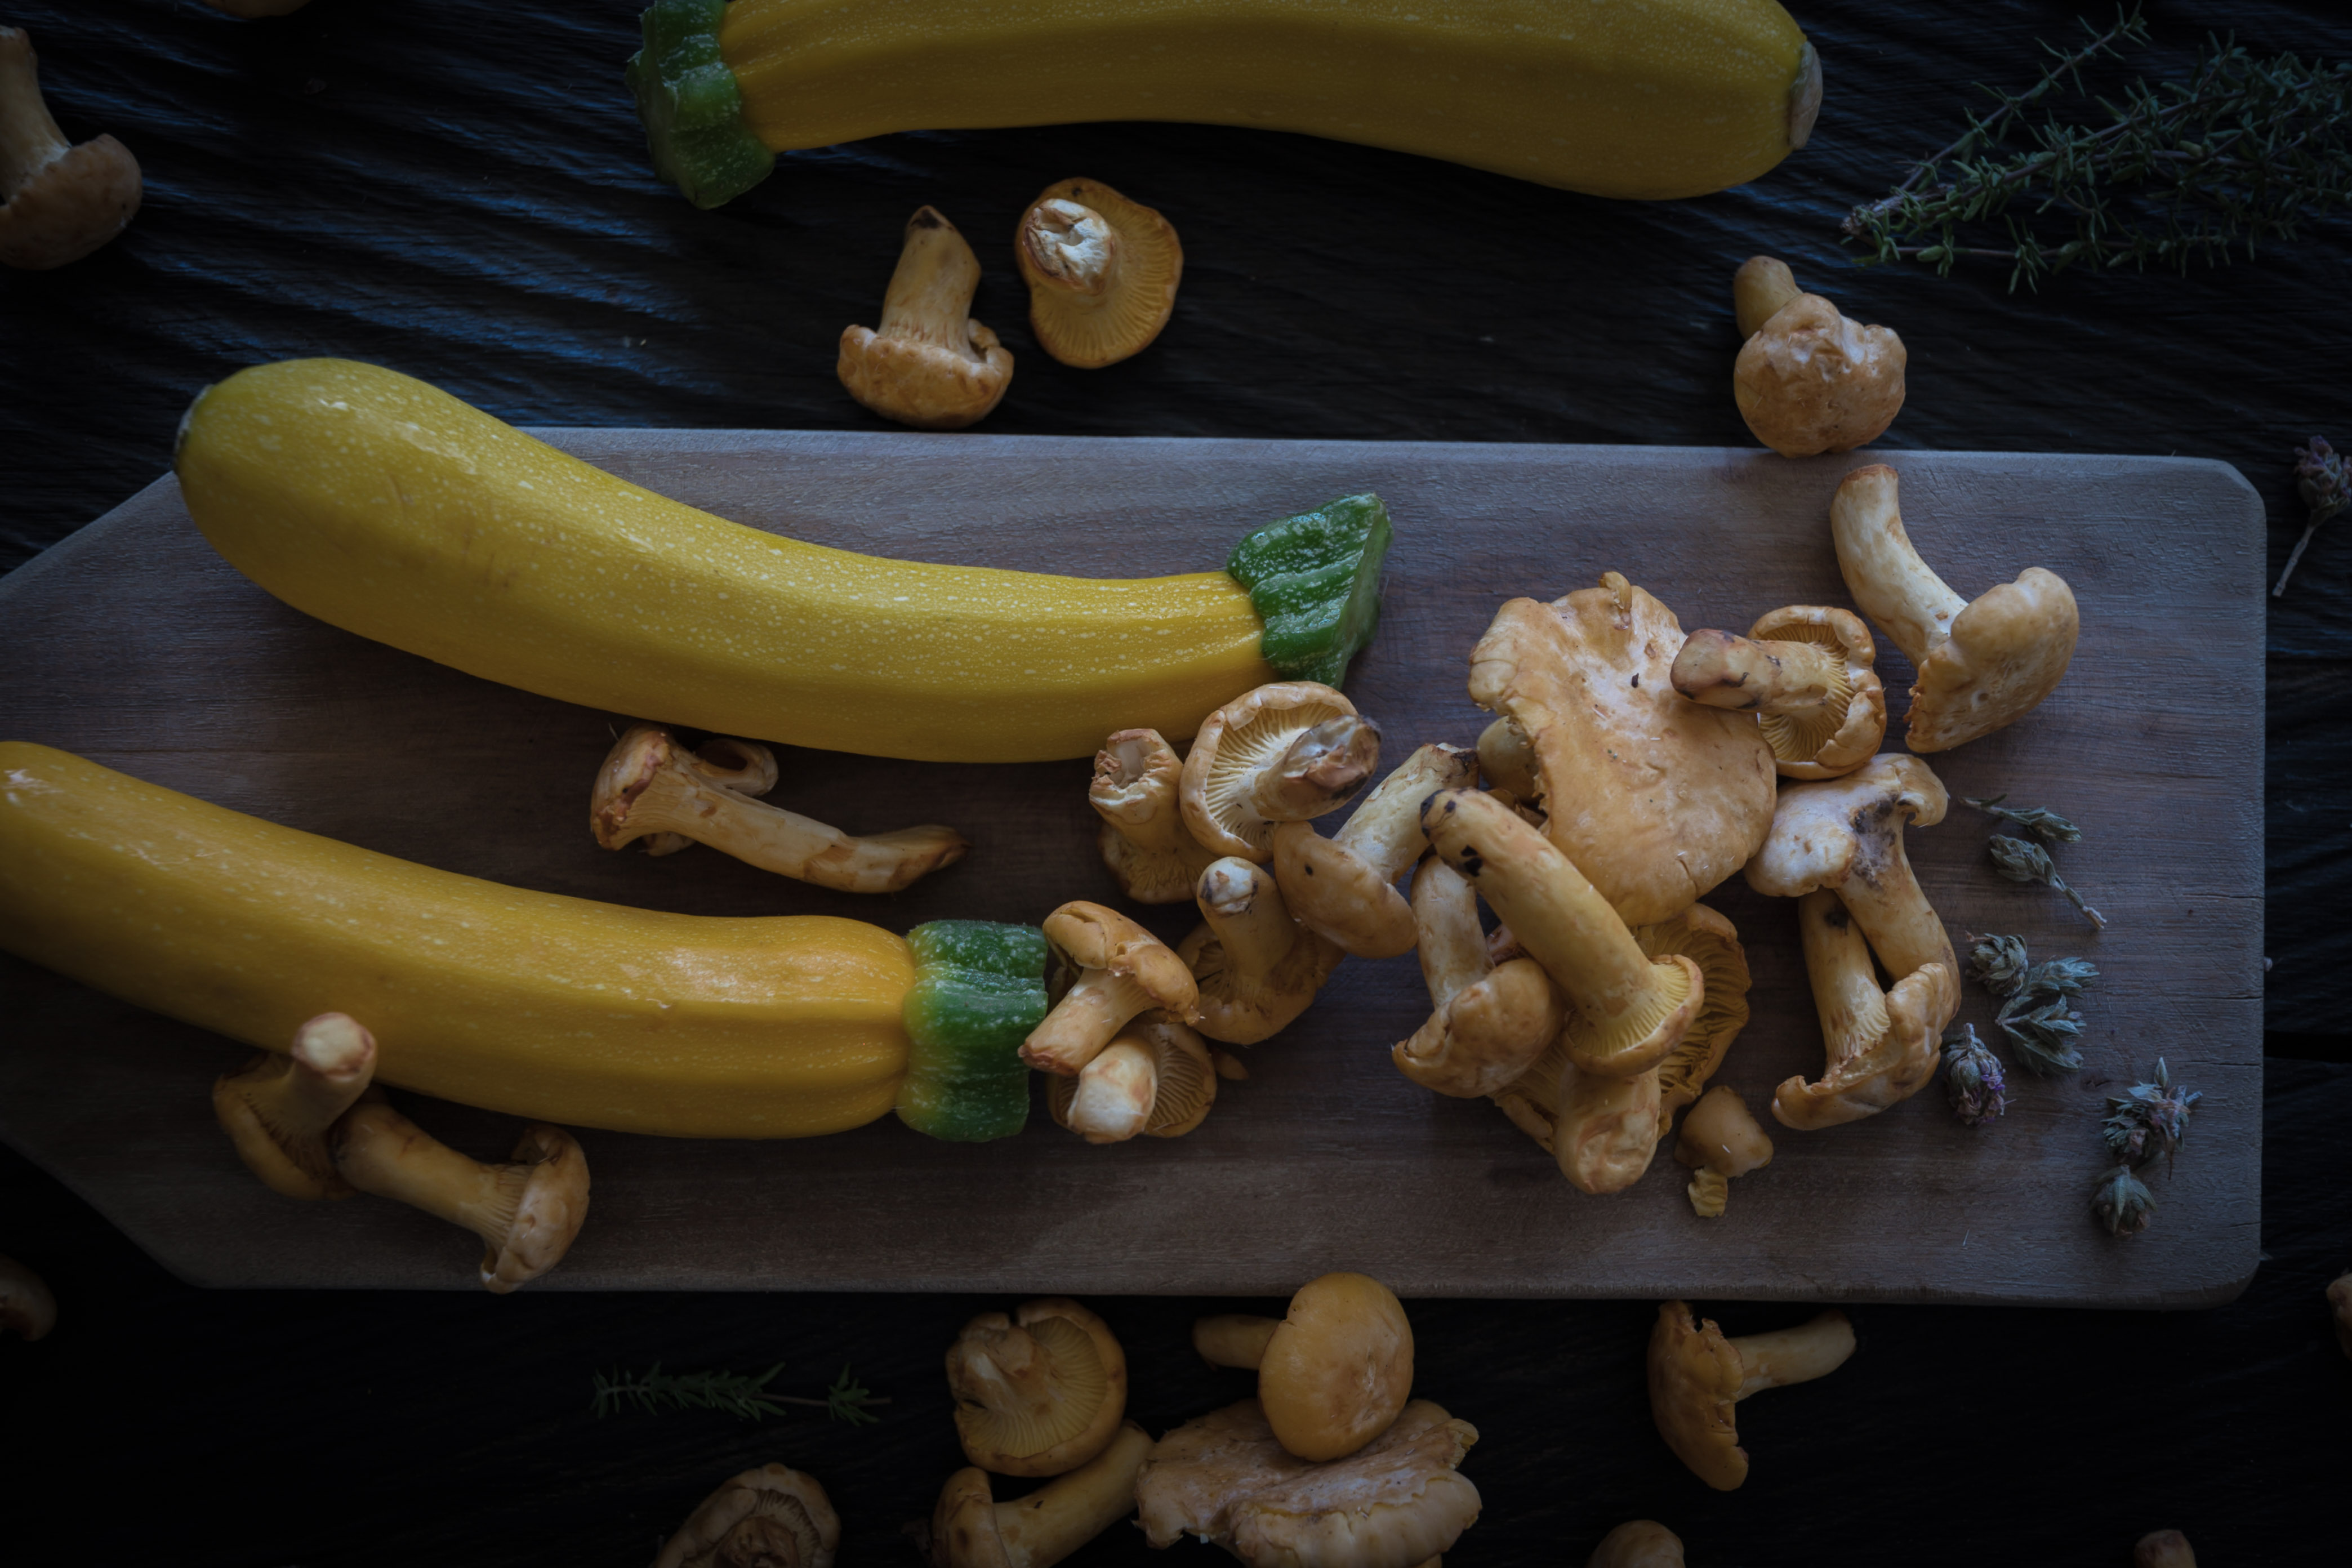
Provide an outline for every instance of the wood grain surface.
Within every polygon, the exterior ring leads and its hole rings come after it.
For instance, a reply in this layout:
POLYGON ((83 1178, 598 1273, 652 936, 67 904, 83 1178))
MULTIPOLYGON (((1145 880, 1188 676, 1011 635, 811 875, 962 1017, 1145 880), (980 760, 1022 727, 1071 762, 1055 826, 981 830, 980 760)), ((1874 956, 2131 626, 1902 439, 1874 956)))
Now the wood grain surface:
MULTIPOLYGON (((1816 1134, 1778 1129, 1773 1165, 1737 1184, 1724 1221, 1694 1220, 1669 1154, 1625 1195, 1583 1196, 1486 1102, 1441 1100, 1400 1078, 1386 1054, 1428 1011, 1415 961, 1349 962, 1305 1018, 1261 1047, 1193 1136, 1091 1149, 1037 1113, 1021 1139, 978 1148, 936 1143, 890 1122, 802 1143, 691 1142, 589 1132, 595 1211, 548 1289, 972 1289, 1278 1294, 1327 1268, 1365 1268, 1408 1296, 1690 1296, 2192 1307, 2231 1300, 2256 1266, 2261 1103, 2262 507, 2228 466, 2170 458, 1887 453, 1904 475, 1905 518, 1927 559, 1970 595, 2032 563, 2059 571, 2081 599, 2085 633, 2066 684, 2025 722, 1931 762, 1956 799, 1947 822, 1909 836, 1921 882, 1954 932, 2019 931, 2040 957, 2079 952, 2098 962, 2081 1076, 2041 1081, 2013 1070, 2009 1117, 1981 1131, 1958 1125, 1936 1087, 1879 1118, 1816 1134), (2161 1223, 2120 1247, 2086 1218, 2103 1096, 2162 1056, 2200 1089, 2196 1158, 2154 1181, 2161 1223), (2057 894, 1997 880, 1984 859, 1990 824, 1958 797, 2001 793, 2063 809, 2087 831, 2060 859, 2112 922, 2096 935, 2057 894)), ((1034 921, 1065 899, 1118 897, 1093 852, 1086 762, 1002 767, 930 765, 786 750, 775 801, 857 832, 946 820, 975 842, 966 861, 892 899, 863 900, 777 879, 700 848, 667 859, 597 849, 585 826, 588 784, 623 715, 596 713, 492 685, 311 621, 252 587, 203 543, 166 479, 0 584, 0 632, 12 652, 0 735, 56 745, 219 804, 426 864, 549 891, 707 914, 838 912, 902 929, 944 915, 1034 921)), ((1348 688, 1387 732, 1392 762, 1421 741, 1472 742, 1484 720, 1463 694, 1468 648, 1504 598, 1559 595, 1618 569, 1666 601, 1685 625, 1734 627, 1780 603, 1843 601, 1825 525, 1828 496, 1855 460, 1696 448, 557 429, 549 438, 624 476, 753 525, 880 554, 1113 576, 1202 568, 1254 524, 1355 489, 1381 492, 1398 524, 1381 629, 1348 688)), ((73 1185, 175 1273, 205 1285, 473 1288, 467 1239, 424 1215, 373 1200, 302 1205, 261 1189, 212 1124, 205 1088, 246 1049, 7 960, 0 963, 0 1134, 73 1185)), ((1719 1074, 1759 1110, 1780 1079, 1821 1066, 1790 904, 1757 898, 1736 879, 1708 900, 1739 926, 1756 976, 1754 1019, 1719 1074)), ((480 1158, 504 1152, 511 1121, 408 1096, 413 1115, 480 1158)), ((1192 923, 1182 908, 1142 913, 1171 942, 1192 923)), ((1908 687, 1900 654, 1882 643, 1890 694, 1908 687)), ((1973 988, 1961 1016, 1986 1028, 1990 1006, 1973 988)))

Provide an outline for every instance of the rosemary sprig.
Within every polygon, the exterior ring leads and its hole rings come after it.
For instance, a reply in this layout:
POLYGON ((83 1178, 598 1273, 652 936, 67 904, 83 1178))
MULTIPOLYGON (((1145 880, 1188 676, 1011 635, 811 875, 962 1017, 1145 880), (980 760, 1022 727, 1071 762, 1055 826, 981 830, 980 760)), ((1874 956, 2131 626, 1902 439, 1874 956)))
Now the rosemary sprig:
POLYGON ((2095 268, 2226 262, 2241 246, 2250 258, 2262 239, 2293 237, 2302 216, 2352 200, 2352 65, 2305 64, 2292 54, 2261 60, 2232 42, 2210 40, 2187 82, 2134 80, 2117 100, 2091 94, 2083 83, 2082 67, 2150 38, 2138 4, 2102 32, 2084 24, 2089 41, 2071 53, 2042 44, 2052 61, 2033 86, 2013 94, 1984 88, 1997 105, 1944 148, 1919 162, 1886 196, 1853 208, 1843 225, 1848 242, 1864 247, 1864 265, 1909 260, 1933 264, 1946 275, 1960 258, 2006 260, 2012 291, 2078 263, 2095 268), (2026 112, 2063 83, 2106 117, 2098 125, 2069 124, 2054 114, 2031 126, 2026 112), (2008 153, 2009 137, 2022 125, 2032 146, 2008 153), (1997 226, 2005 245, 1979 231, 1997 226))
POLYGON ((2004 878, 2017 883, 2042 882, 2061 892, 2100 930, 2106 928, 2106 919, 2059 874, 2049 854, 2041 845, 1997 834, 1990 839, 1989 848, 1995 868, 2004 878))
POLYGON ((658 1363, 643 1373, 593 1373, 593 1414, 601 1418, 634 1407, 652 1415, 666 1409, 714 1409, 745 1420, 774 1419, 789 1414, 788 1406, 822 1407, 832 1420, 854 1426, 879 1424, 866 1407, 889 1404, 887 1396, 877 1396, 854 1379, 846 1364, 823 1398, 770 1393, 767 1386, 783 1371, 782 1362, 755 1375, 730 1372, 666 1373, 658 1363))
POLYGON ((1963 797, 1966 804, 1988 815, 2016 823, 2033 837, 2045 845, 2080 842, 2083 837, 2082 830, 2066 818, 2044 807, 2008 808, 2000 804, 2008 797, 2004 795, 1985 798, 1963 797))
POLYGON ((2345 461, 2324 438, 2314 437, 2307 447, 2296 447, 2295 475, 2300 494, 2307 508, 2308 523, 2294 548, 2272 595, 2281 598, 2294 572, 2318 527, 2352 506, 2352 484, 2348 484, 2345 461))

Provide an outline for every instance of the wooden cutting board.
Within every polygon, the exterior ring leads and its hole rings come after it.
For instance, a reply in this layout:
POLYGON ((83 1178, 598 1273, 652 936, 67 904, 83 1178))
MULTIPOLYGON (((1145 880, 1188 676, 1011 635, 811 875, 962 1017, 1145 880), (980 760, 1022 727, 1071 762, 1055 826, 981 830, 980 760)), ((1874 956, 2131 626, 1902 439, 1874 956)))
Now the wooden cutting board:
MULTIPOLYGON (((1725 1219, 1695 1219, 1669 1150, 1628 1194, 1584 1196, 1486 1101, 1442 1100, 1401 1078, 1387 1054, 1428 1012, 1415 960, 1349 961, 1307 1016, 1260 1047, 1194 1135, 1093 1149, 1036 1113, 1019 1140, 973 1148, 930 1142, 888 1121, 822 1141, 730 1144, 586 1132, 595 1206, 568 1259, 532 1289, 774 1289, 1282 1294, 1329 1268, 1366 1269, 1409 1296, 1666 1296, 2207 1306, 2233 1298, 2256 1268, 2261 1098, 2263 508, 2236 471, 2217 462, 2139 458, 1890 453, 1921 551, 1964 594, 2043 564, 2074 584, 2084 633, 2066 684, 2021 724, 1931 761, 1955 798, 1947 822, 1909 835, 1921 882, 1954 932, 2018 931, 2038 955, 2095 959, 2082 1075, 2043 1081, 2012 1069, 2011 1113, 1983 1130, 1958 1125, 1938 1084, 1881 1117, 1820 1133, 1779 1129, 1772 1165, 1736 1184, 1725 1219), (2159 1205, 2150 1232, 2119 1242, 2090 1219, 2103 1099, 2162 1057, 2204 1097, 2177 1172, 2149 1173, 2159 1205), (1958 800, 2001 792, 2064 811, 2087 833, 2059 859, 2112 921, 2096 935, 2056 893, 1999 881, 1985 860, 1990 823, 1958 800)), ((42 742, 236 809, 426 864, 551 892, 706 914, 834 912, 903 929, 942 915, 1034 921, 1067 898, 1118 899, 1094 852, 1086 763, 934 766, 784 749, 777 802, 858 832, 941 819, 974 840, 967 860, 894 898, 856 899, 772 878, 700 847, 666 859, 596 848, 585 826, 591 778, 623 720, 496 686, 307 619, 246 582, 203 542, 168 477, 0 584, 0 737, 42 742)), ((1397 522, 1382 625, 1348 689, 1385 729, 1392 762, 1423 741, 1473 742, 1485 719, 1465 698, 1467 650, 1507 597, 1554 597, 1620 569, 1696 626, 1738 628, 1782 603, 1844 601, 1824 520, 1849 457, 1791 462, 1753 450, 559 429, 549 439, 627 478, 752 525, 875 553, 1101 576, 1212 567, 1246 528, 1349 491, 1377 490, 1397 522)), ((211 1121, 207 1085, 247 1049, 0 957, 0 1135, 64 1179, 182 1278, 215 1286, 474 1288, 471 1237, 376 1199, 306 1205, 261 1188, 211 1121)), ((1822 1064, 1790 903, 1758 898, 1736 878, 1708 900, 1739 926, 1755 974, 1754 1019, 1719 1074, 1761 1112, 1778 1081, 1822 1064)), ((425 1126, 481 1159, 504 1155, 513 1121, 405 1095, 425 1126)), ((1173 942, 1195 917, 1166 908, 1142 917, 1173 942)), ((1990 1036, 1990 1002, 1971 986, 1963 1016, 1990 1036)), ((1882 641, 1895 707, 1911 672, 1882 641)))

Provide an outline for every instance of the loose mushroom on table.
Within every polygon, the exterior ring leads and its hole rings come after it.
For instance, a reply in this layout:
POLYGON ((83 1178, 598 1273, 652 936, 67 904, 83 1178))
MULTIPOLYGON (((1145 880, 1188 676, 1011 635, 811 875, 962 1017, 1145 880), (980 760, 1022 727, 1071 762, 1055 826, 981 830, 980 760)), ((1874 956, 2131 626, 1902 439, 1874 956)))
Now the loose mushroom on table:
POLYGON ((976 258, 954 225, 928 205, 909 217, 898 262, 891 277, 877 328, 852 325, 842 333, 837 368, 838 379, 857 401, 883 417, 922 430, 963 429, 985 416, 1003 396, 1013 377, 1013 359, 992 331, 968 315, 982 271, 976 258))
POLYGON ((1169 320, 1182 273, 1182 250, 1174 227, 1160 213, 1097 181, 1070 178, 1045 188, 1024 213, 1015 236, 1016 264, 1031 295, 1030 326, 1040 345, 1057 362, 1077 368, 1101 368, 1137 354, 1157 339, 1169 320))
POLYGON ((140 207, 143 187, 139 163, 125 146, 109 133, 78 144, 69 142, 48 111, 38 83, 37 58, 26 31, 0 25, 0 265, 36 270, 59 268, 100 247, 121 232, 140 207))

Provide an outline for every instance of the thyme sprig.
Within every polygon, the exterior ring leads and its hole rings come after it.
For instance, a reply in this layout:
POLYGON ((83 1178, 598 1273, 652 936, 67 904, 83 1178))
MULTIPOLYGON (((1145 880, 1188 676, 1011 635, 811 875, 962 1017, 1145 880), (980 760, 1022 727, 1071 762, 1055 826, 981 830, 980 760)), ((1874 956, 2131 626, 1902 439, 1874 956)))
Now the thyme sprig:
POLYGON ((789 1414, 789 1406, 822 1407, 832 1420, 854 1426, 879 1424, 866 1407, 891 1403, 855 1381, 847 1364, 822 1398, 770 1393, 768 1385, 784 1370, 782 1362, 757 1374, 726 1372, 667 1373, 658 1362, 646 1373, 593 1373, 593 1414, 601 1418, 634 1407, 650 1415, 667 1409, 713 1409, 747 1420, 774 1419, 789 1414))
POLYGON ((2052 858, 2041 845, 1996 833, 1990 840, 1989 850, 1996 871, 2005 879, 2019 883, 2042 882, 2064 895, 2097 929, 2105 930, 2107 920, 2060 875, 2052 858))
POLYGON ((2352 507, 2352 482, 2348 482, 2345 461, 2324 438, 2315 437, 2308 447, 2296 448, 2294 471, 2300 495, 2307 508, 2308 524, 2296 542, 2271 596, 2281 598, 2295 568, 2319 526, 2352 507))
POLYGON ((2082 80, 2084 65, 2150 40, 2137 3, 2103 31, 2084 24, 2089 41, 2070 52, 2043 43, 2051 61, 2034 85, 2017 94, 1983 88, 1997 104, 1944 148, 1917 162, 1888 195, 1852 209, 1843 226, 1848 243, 1864 247, 1864 265, 1918 260, 1947 275, 1961 258, 2008 261, 2011 291, 2077 264, 2101 268, 2226 263, 2241 247, 2250 258, 2262 239, 2293 238, 2302 216, 2352 200, 2352 64, 2305 63, 2290 53, 2262 60, 2231 40, 2210 40, 2186 82, 2134 80, 2116 100, 2091 94, 2082 80), (2105 113, 2104 124, 2068 123, 2054 113, 2033 124, 2026 112, 2063 84, 2105 113), (2010 152, 2009 138, 2021 127, 2031 145, 2010 152), (1982 231, 1997 226, 2005 245, 1982 231))

